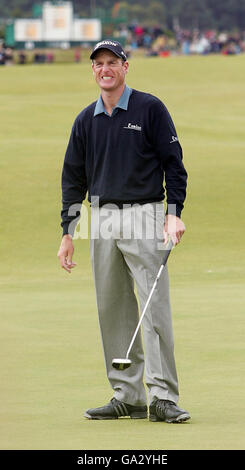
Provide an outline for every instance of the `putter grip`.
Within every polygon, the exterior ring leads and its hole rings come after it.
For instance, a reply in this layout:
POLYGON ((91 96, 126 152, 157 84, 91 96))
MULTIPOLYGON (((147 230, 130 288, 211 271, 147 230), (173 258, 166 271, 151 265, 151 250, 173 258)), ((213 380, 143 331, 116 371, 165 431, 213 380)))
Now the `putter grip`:
POLYGON ((162 265, 165 266, 165 264, 166 264, 172 248, 173 248, 173 244, 172 240, 170 240, 167 245, 165 251, 164 249, 164 254, 162 262, 162 265))

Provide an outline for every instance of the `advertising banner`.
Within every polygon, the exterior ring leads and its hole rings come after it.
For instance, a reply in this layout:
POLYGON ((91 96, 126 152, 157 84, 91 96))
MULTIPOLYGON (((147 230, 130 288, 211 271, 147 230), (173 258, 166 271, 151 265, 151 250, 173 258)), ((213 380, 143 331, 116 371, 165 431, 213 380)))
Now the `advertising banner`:
POLYGON ((94 19, 75 19, 73 23, 73 29, 72 40, 77 41, 99 41, 101 38, 101 24, 100 20, 94 19))
POLYGON ((43 37, 42 30, 43 29, 42 24, 42 20, 36 19, 19 19, 15 21, 14 26, 14 35, 15 41, 41 41, 43 37))
POLYGON ((59 4, 55 5, 48 2, 43 3, 43 39, 46 41, 69 41, 71 38, 73 19, 73 8, 71 2, 66 2, 63 4, 59 4))

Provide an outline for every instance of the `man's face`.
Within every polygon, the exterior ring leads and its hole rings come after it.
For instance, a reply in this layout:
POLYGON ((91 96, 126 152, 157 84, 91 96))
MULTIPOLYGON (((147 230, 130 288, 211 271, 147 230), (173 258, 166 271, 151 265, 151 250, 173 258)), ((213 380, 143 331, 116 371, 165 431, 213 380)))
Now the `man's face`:
POLYGON ((109 50, 101 50, 97 52, 92 64, 92 68, 95 79, 101 90, 110 91, 114 91, 124 84, 125 80, 125 76, 128 70, 129 65, 127 61, 123 61, 109 50))

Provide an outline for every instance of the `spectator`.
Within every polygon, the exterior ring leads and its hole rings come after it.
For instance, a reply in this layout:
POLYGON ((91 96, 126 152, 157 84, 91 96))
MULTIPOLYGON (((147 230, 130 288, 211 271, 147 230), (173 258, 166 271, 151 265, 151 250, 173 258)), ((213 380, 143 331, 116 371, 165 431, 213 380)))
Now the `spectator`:
POLYGON ((8 47, 7 49, 6 47, 5 54, 5 64, 8 65, 13 65, 13 53, 12 49, 8 47))
POLYGON ((39 62, 39 55, 40 57, 39 52, 36 52, 34 55, 34 59, 33 60, 35 64, 38 64, 39 62))
POLYGON ((19 54, 19 64, 22 65, 26 64, 26 54, 22 51, 20 51, 19 54))
POLYGON ((54 55, 52 51, 48 51, 46 54, 46 62, 49 63, 53 63, 54 61, 54 55))
POLYGON ((4 48, 0 45, 0 65, 5 65, 6 55, 5 57, 5 52, 4 48))
POLYGON ((143 39, 143 44, 145 48, 150 49, 152 43, 152 39, 150 34, 149 33, 145 33, 147 34, 144 34, 143 39))
POLYGON ((76 48, 74 54, 74 61, 77 63, 81 62, 81 50, 78 48, 76 48))

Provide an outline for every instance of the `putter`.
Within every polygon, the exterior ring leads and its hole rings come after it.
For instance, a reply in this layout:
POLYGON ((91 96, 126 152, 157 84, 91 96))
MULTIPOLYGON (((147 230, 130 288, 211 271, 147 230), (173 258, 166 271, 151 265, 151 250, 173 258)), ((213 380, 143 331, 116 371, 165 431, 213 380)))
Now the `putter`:
POLYGON ((150 293, 139 321, 133 336, 127 352, 126 354, 126 358, 114 358, 112 362, 112 366, 116 369, 120 370, 124 370, 130 367, 132 363, 133 362, 129 359, 129 355, 137 334, 148 306, 157 284, 162 272, 162 271, 166 264, 172 248, 173 248, 173 244, 172 240, 170 240, 167 245, 164 254, 162 262, 158 273, 150 293))

